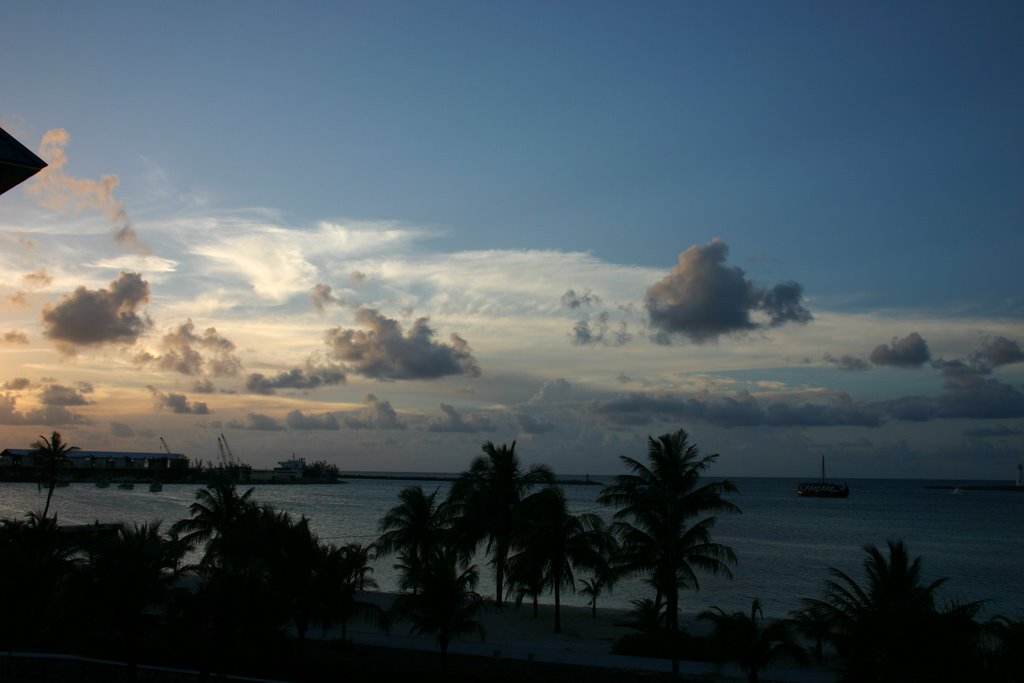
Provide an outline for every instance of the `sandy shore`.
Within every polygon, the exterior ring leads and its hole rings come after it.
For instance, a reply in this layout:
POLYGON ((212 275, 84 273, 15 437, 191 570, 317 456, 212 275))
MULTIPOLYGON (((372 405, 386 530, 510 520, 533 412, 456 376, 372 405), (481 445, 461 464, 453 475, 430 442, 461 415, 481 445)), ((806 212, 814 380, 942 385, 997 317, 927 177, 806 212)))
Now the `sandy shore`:
MULTIPOLYGON (((611 654, 612 643, 624 635, 637 632, 622 624, 630 617, 627 610, 598 608, 596 618, 592 618, 590 608, 562 605, 562 633, 554 633, 554 605, 541 604, 535 618, 530 604, 525 604, 518 608, 512 602, 500 609, 490 606, 479 618, 486 630, 483 642, 477 635, 462 636, 451 643, 449 652, 507 659, 554 662, 564 664, 644 671, 671 672, 671 662, 663 660, 611 654)), ((410 634, 408 623, 396 623, 387 635, 365 622, 357 620, 348 626, 348 637, 356 642, 370 645, 418 650, 438 650, 435 638, 410 634)), ((762 673, 762 680, 801 683, 823 683, 836 680, 832 673, 811 669, 776 668, 762 673)), ((737 667, 729 665, 723 667, 704 662, 683 662, 680 670, 685 674, 713 677, 717 680, 744 680, 745 676, 737 667)), ((709 624, 696 620, 695 615, 685 615, 680 624, 692 635, 707 634, 709 624)), ((387 609, 396 597, 386 593, 367 593, 362 598, 387 609)), ((340 628, 328 632, 327 638, 340 638, 340 628)))

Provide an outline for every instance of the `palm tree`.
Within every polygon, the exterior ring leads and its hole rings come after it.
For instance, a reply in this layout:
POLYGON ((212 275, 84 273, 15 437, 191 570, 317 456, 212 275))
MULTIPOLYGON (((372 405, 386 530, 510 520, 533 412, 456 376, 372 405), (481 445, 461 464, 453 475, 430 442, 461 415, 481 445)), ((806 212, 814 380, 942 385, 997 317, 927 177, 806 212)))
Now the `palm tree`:
POLYGON ((60 432, 54 431, 50 439, 40 435, 40 439, 32 444, 30 453, 34 458, 37 465, 41 465, 49 485, 47 497, 43 513, 43 518, 47 516, 53 493, 57 483, 60 471, 69 461, 68 453, 79 449, 79 447, 70 445, 63 441, 60 432))
POLYGON ((832 631, 832 625, 828 613, 819 606, 805 600, 805 606, 801 609, 790 612, 789 619, 794 629, 803 636, 814 641, 813 651, 816 663, 821 666, 823 659, 823 643, 828 640, 832 631))
POLYGON ((830 638, 844 662, 850 680, 900 681, 905 680, 937 680, 929 677, 933 674, 945 676, 953 664, 953 652, 964 646, 963 640, 975 637, 972 631, 973 617, 980 604, 954 605, 943 611, 937 609, 935 603, 936 590, 946 582, 944 577, 925 584, 922 575, 922 558, 911 559, 903 541, 889 540, 887 557, 874 545, 865 545, 864 586, 838 568, 830 568, 823 599, 805 599, 805 605, 824 612, 831 625, 830 638))
MULTIPOLYGON (((250 499, 254 489, 250 488, 240 495, 234 484, 226 480, 219 480, 195 492, 196 500, 189 507, 190 518, 177 521, 172 525, 171 532, 177 535, 183 533, 182 540, 191 543, 207 542, 221 536, 241 519, 257 510, 255 503, 250 499)), ((211 551, 208 545, 207 554, 211 551)))
POLYGON ((987 680, 1005 682, 1024 680, 1024 619, 1012 619, 1003 615, 997 615, 987 622, 985 629, 990 639, 990 651, 987 666, 987 680))
POLYGON ((453 485, 450 498, 457 507, 458 513, 456 526, 460 537, 473 545, 485 540, 495 568, 496 605, 501 608, 503 602, 506 563, 512 538, 515 513, 523 497, 533 485, 554 483, 554 474, 546 465, 533 465, 524 473, 515 450, 515 444, 497 446, 488 440, 482 447, 484 455, 475 457, 467 471, 463 472, 453 485))
POLYGON ((376 604, 357 599, 357 593, 367 588, 376 588, 377 584, 373 578, 366 575, 372 571, 369 565, 369 549, 356 542, 339 547, 328 545, 323 548, 317 572, 320 599, 318 610, 321 626, 325 634, 336 619, 340 621, 342 630, 342 641, 347 640, 347 625, 352 618, 358 616, 368 620, 373 625, 387 630, 389 626, 386 613, 376 604))
MULTIPOLYGON (((737 506, 723 498, 723 494, 737 491, 729 480, 701 484, 700 477, 717 458, 717 454, 701 456, 696 445, 689 443, 687 433, 682 430, 649 439, 647 464, 627 456, 620 456, 630 473, 618 476, 615 483, 603 489, 598 499, 601 504, 618 506, 612 528, 622 547, 618 563, 620 571, 629 574, 648 574, 659 595, 665 597, 669 629, 678 632, 679 587, 699 588, 698 571, 731 576, 729 565, 736 562, 735 552, 727 546, 713 542, 710 534, 719 512, 740 512, 737 506)), ((673 671, 678 673, 678 660, 673 656, 673 671)))
POLYGON ((536 575, 553 591, 555 603, 555 633, 561 633, 561 588, 575 589, 574 567, 599 567, 600 561, 601 533, 603 529, 600 518, 592 514, 573 515, 569 513, 564 493, 558 487, 547 487, 523 500, 516 517, 510 549, 518 552, 509 558, 509 565, 531 568, 537 571, 526 570, 526 576, 536 575))
POLYGON ((399 495, 400 503, 389 510, 380 522, 381 535, 374 544, 377 556, 381 558, 395 553, 399 554, 399 563, 394 567, 402 571, 402 585, 417 593, 421 564, 440 545, 446 542, 450 533, 451 507, 446 501, 438 502, 438 489, 427 495, 420 486, 411 486, 402 490, 399 495))
POLYGON ((717 645, 722 659, 737 662, 747 674, 748 683, 757 683, 759 679, 759 670, 775 659, 785 655, 791 656, 798 661, 804 661, 805 651, 795 643, 787 620, 777 620, 765 626, 762 622, 763 614, 760 600, 756 598, 752 600, 749 614, 742 612, 727 613, 717 606, 699 613, 698 619, 709 620, 713 625, 712 641, 717 645))
POLYGON ((477 617, 483 607, 483 599, 475 590, 479 577, 476 567, 470 566, 464 569, 459 552, 446 547, 426 558, 422 568, 420 591, 414 594, 404 593, 398 597, 392 607, 392 616, 412 621, 412 630, 422 635, 432 635, 437 638, 441 653, 441 671, 447 671, 447 652, 451 638, 468 633, 478 633, 483 640, 485 632, 477 617))
POLYGON ((181 562, 182 546, 167 539, 160 532, 160 521, 149 524, 122 526, 113 536, 101 538, 86 546, 85 576, 89 584, 87 592, 92 606, 93 617, 105 621, 111 630, 121 636, 131 672, 135 669, 137 654, 136 643, 146 611, 154 606, 165 606, 172 584, 182 572, 181 562))

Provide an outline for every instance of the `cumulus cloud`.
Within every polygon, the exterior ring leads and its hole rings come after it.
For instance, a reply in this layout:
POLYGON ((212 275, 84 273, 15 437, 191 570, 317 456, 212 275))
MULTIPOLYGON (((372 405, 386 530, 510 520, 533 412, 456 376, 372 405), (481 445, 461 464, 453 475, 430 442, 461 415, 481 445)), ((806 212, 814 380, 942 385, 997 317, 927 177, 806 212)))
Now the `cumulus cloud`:
POLYGON ((694 245, 681 254, 677 264, 666 277, 647 288, 645 304, 651 325, 655 330, 654 341, 669 343, 674 335, 680 335, 696 343, 716 340, 723 335, 748 332, 765 326, 774 327, 790 322, 805 323, 813 319, 810 311, 803 306, 803 286, 795 282, 783 282, 768 290, 750 281, 739 267, 725 265, 729 246, 716 239, 705 246, 694 245), (758 312, 768 319, 765 323, 751 318, 751 312, 758 312))
POLYGON ((345 424, 351 429, 380 429, 403 430, 408 426, 400 420, 396 412, 389 401, 383 400, 371 393, 364 398, 364 407, 357 416, 345 418, 345 424))
POLYGON ((919 367, 929 361, 931 354, 926 342, 918 333, 914 332, 901 339, 893 338, 891 345, 881 344, 873 350, 870 356, 870 361, 876 365, 903 367, 919 367))
POLYGON ((279 389, 313 390, 322 386, 336 385, 346 382, 346 377, 344 372, 336 366, 326 365, 317 366, 311 363, 304 367, 297 367, 287 371, 283 371, 272 377, 265 376, 261 373, 251 373, 246 380, 246 390, 252 393, 267 395, 273 394, 279 389))
POLYGON ((868 370, 870 367, 866 360, 848 355, 844 355, 838 358, 830 354, 826 353, 823 357, 824 361, 830 364, 836 365, 839 369, 847 371, 859 371, 868 370))
POLYGON ((212 381, 208 379, 203 379, 194 381, 191 389, 193 393, 208 394, 215 393, 216 388, 212 381))
POLYGON ((209 374, 215 376, 235 376, 242 367, 241 361, 235 353, 235 344, 217 332, 216 328, 210 326, 201 334, 197 334, 192 320, 188 319, 183 323, 165 334, 161 340, 162 353, 158 355, 145 352, 136 356, 136 362, 143 365, 151 365, 165 371, 189 375, 209 374))
POLYGON ((571 309, 577 309, 581 307, 588 307, 593 304, 601 303, 601 298, 593 293, 588 289, 579 293, 573 289, 569 289, 562 295, 560 300, 562 305, 571 309))
POLYGON ((344 300, 334 295, 331 287, 325 284, 318 283, 314 287, 310 294, 311 301, 317 310, 323 312, 328 305, 345 306, 344 300))
POLYGON ((557 378, 543 383, 539 390, 528 400, 528 404, 534 405, 542 403, 561 402, 569 399, 571 391, 571 384, 563 378, 557 378))
POLYGON ((57 304, 44 306, 42 314, 45 336, 54 341, 64 354, 74 354, 77 347, 100 345, 109 343, 124 344, 133 344, 152 324, 147 315, 138 313, 138 309, 149 301, 149 284, 137 273, 122 272, 117 280, 113 281, 108 289, 90 290, 80 286, 70 295, 64 297, 57 304))
POLYGON ((763 399, 744 391, 731 395, 712 395, 707 392, 689 396, 666 394, 631 393, 609 401, 591 404, 593 412, 611 422, 628 425, 645 425, 657 420, 697 419, 722 427, 765 426, 788 427, 803 426, 855 426, 874 427, 882 424, 882 417, 877 411, 854 401, 844 393, 834 394, 822 402, 807 402, 763 399))
POLYGON ((172 393, 165 393, 150 385, 147 386, 155 400, 157 408, 161 410, 166 408, 177 414, 188 414, 205 415, 211 413, 205 402, 190 402, 186 396, 182 394, 172 393))
POLYGON ((983 370, 1024 361, 1024 354, 1018 342, 1006 338, 1001 336, 997 336, 984 342, 981 350, 972 356, 972 364, 976 369, 983 370))
POLYGON ((5 381, 2 389, 18 391, 26 389, 32 386, 31 382, 28 378, 20 377, 5 381))
POLYGON ((434 331, 428 324, 428 318, 418 318, 406 334, 397 321, 381 315, 377 310, 363 307, 357 310, 356 319, 369 329, 364 330, 335 328, 328 330, 324 336, 333 358, 345 363, 350 371, 365 377, 386 380, 417 379, 430 379, 463 374, 475 377, 481 375, 481 370, 467 342, 456 333, 450 334, 450 344, 434 342, 434 331))
POLYGON ((57 384, 49 384, 42 389, 39 398, 40 402, 45 405, 67 406, 86 405, 93 403, 83 395, 92 392, 92 387, 87 384, 81 385, 78 387, 69 387, 57 384))
POLYGON ((296 430, 326 430, 337 431, 340 427, 338 420, 332 413, 325 413, 321 415, 303 414, 300 410, 296 409, 289 412, 286 416, 286 423, 289 428, 296 430))
POLYGON ((547 433, 556 429, 556 425, 550 422, 537 418, 525 413, 518 413, 516 417, 519 425, 524 432, 530 434, 542 434, 547 433))
POLYGON ((49 165, 37 174, 27 190, 30 194, 35 195, 40 203, 55 211, 65 212, 72 209, 80 211, 86 208, 97 209, 107 216, 113 225, 115 241, 140 253, 151 254, 151 249, 139 238, 125 209, 122 201, 115 199, 114 192, 120 182, 117 174, 105 174, 99 179, 77 178, 67 174, 64 169, 68 159, 66 149, 71 135, 63 128, 46 131, 41 141, 39 154, 49 165))
POLYGON ((29 339, 26 333, 20 331, 12 330, 3 334, 2 341, 9 344, 29 344, 29 339))
POLYGON ((226 426, 233 429, 242 429, 260 431, 282 431, 286 429, 277 419, 267 415, 258 413, 248 413, 248 422, 244 423, 236 421, 229 421, 226 426))
POLYGON ((496 427, 486 416, 474 414, 463 416, 451 405, 441 403, 440 408, 444 415, 431 421, 428 427, 428 431, 435 432, 450 432, 465 433, 492 432, 496 431, 496 427))
POLYGON ((89 424, 88 419, 70 411, 65 407, 58 405, 45 405, 39 408, 24 412, 17 410, 16 398, 9 394, 1 394, 0 399, 0 425, 38 425, 89 424))
POLYGON ((945 380, 945 392, 938 400, 937 416, 951 418, 1000 419, 1024 417, 1024 393, 1009 384, 993 379, 984 377, 979 371, 964 363, 958 361, 946 362, 941 369, 945 380))

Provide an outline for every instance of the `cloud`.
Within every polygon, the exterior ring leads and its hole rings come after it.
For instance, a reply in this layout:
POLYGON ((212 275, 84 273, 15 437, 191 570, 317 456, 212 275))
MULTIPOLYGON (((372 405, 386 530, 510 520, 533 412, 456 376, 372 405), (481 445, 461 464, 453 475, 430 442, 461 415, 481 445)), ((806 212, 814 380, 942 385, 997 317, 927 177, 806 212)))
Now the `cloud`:
POLYGON ((323 312, 328 305, 345 306, 345 301, 334 295, 331 287, 325 284, 317 283, 314 287, 310 294, 311 301, 317 310, 323 312))
POLYGON ((210 379, 195 380, 191 390, 193 393, 210 394, 216 392, 216 388, 210 379))
POLYGON ((76 388, 55 384, 50 384, 43 388, 39 398, 40 402, 45 405, 73 406, 80 405, 87 405, 93 403, 82 394, 91 393, 92 387, 87 385, 76 388))
POLYGON ((268 415, 257 413, 248 413, 248 423, 243 423, 236 421, 229 421, 226 425, 227 428, 261 431, 284 431, 286 428, 276 419, 268 415))
POLYGON ((48 162, 48 166, 39 172, 28 187, 28 193, 36 196, 41 204, 55 211, 65 212, 71 209, 79 211, 85 208, 94 208, 106 215, 113 225, 115 241, 140 253, 151 253, 151 249, 138 237, 124 208, 124 203, 114 198, 114 191, 120 183, 117 174, 105 174, 98 180, 69 176, 64 170, 67 160, 66 148, 71 137, 65 128, 47 130, 41 141, 39 155, 48 162))
POLYGON ((525 413, 518 413, 516 417, 519 424, 523 431, 529 434, 542 434, 547 433, 556 429, 556 425, 552 423, 534 417, 525 413))
POLYGON ((453 406, 441 402, 440 407, 443 413, 443 417, 432 420, 428 427, 428 431, 435 432, 450 432, 465 433, 492 432, 496 431, 496 427, 487 417, 475 414, 464 417, 459 414, 453 406))
POLYGON ((3 334, 2 339, 3 343, 16 344, 29 344, 29 339, 26 333, 20 331, 12 330, 3 334))
POLYGON ((691 396, 660 394, 631 393, 609 401, 591 404, 592 412, 611 422, 628 425, 645 425, 657 420, 697 419, 720 427, 767 426, 783 427, 836 426, 854 426, 875 427, 882 424, 882 415, 877 411, 854 401, 844 393, 832 394, 827 401, 817 403, 762 399, 742 390, 733 395, 714 396, 706 392, 691 396))
POLYGON ((128 425, 120 422, 112 421, 110 424, 110 430, 112 435, 116 437, 126 438, 127 437, 133 437, 135 434, 134 430, 128 425))
POLYGON ((1024 429, 1018 428, 1011 428, 1004 425, 997 425, 990 428, 967 429, 963 432, 965 436, 976 438, 995 437, 1007 437, 1020 436, 1024 435, 1024 429))
POLYGON ((25 412, 18 411, 16 407, 16 398, 8 394, 1 394, 0 399, 0 425, 38 425, 89 424, 89 420, 83 416, 73 413, 63 406, 57 405, 48 405, 25 412))
POLYGON ((325 413, 321 415, 306 415, 297 409, 288 413, 286 417, 286 423, 289 428, 296 430, 326 430, 337 431, 340 427, 338 420, 332 413, 325 413))
POLYGON ((781 283, 767 290, 747 279, 742 268, 725 266, 729 246, 716 238, 705 246, 694 245, 680 255, 678 263, 667 276, 647 289, 645 304, 652 327, 656 330, 654 340, 660 343, 669 343, 674 335, 680 335, 695 343, 717 340, 722 335, 748 332, 765 326, 776 327, 789 322, 806 323, 812 319, 811 312, 803 306, 803 286, 793 281, 781 283), (750 317, 755 310, 768 318, 766 323, 757 322, 750 317))
POLYGON ((937 416, 951 418, 992 419, 1002 419, 1024 417, 1024 393, 1009 384, 982 376, 976 369, 958 361, 943 363, 942 372, 945 379, 945 392, 938 400, 937 416))
POLYGON ((925 340, 918 333, 914 332, 901 339, 893 338, 891 345, 882 344, 877 346, 870 354, 870 361, 876 365, 903 367, 918 367, 927 362, 932 357, 925 340))
POLYGON ((588 307, 592 304, 596 304, 601 302, 601 298, 593 293, 588 289, 578 294, 574 289, 569 289, 562 295, 560 300, 562 305, 571 309, 576 309, 582 307, 588 307))
POLYGON ((28 297, 26 293, 20 290, 15 292, 7 297, 12 304, 16 306, 27 306, 29 302, 28 301, 28 297))
POLYGON ((582 318, 576 322, 570 336, 573 344, 582 346, 593 345, 601 345, 622 346, 631 341, 632 336, 628 331, 628 324, 624 321, 620 321, 618 329, 609 333, 609 312, 602 312, 592 318, 588 316, 582 318))
POLYGON ((49 275, 44 267, 39 267, 33 272, 23 275, 22 278, 30 288, 42 288, 50 285, 53 281, 53 277, 49 275))
POLYGON ((155 400, 158 409, 168 408, 173 412, 177 414, 188 414, 205 415, 211 413, 205 402, 190 402, 186 396, 182 394, 170 393, 165 394, 151 385, 147 385, 155 400))
POLYGON ((972 356, 973 366, 980 368, 992 368, 1024 361, 1024 354, 1018 342, 1000 336, 984 341, 982 350, 972 356))
POLYGON ((5 390, 13 390, 18 391, 26 389, 31 386, 31 382, 28 378, 18 377, 5 382, 2 388, 5 390))
POLYGON ((287 371, 283 371, 273 377, 267 377, 260 373, 251 373, 246 380, 246 390, 252 393, 267 395, 273 394, 279 389, 286 389, 309 390, 324 386, 341 384, 346 382, 346 375, 339 367, 328 365, 316 366, 309 364, 303 368, 297 367, 287 371))
POLYGON ((450 336, 450 344, 433 342, 434 333, 427 318, 418 318, 409 332, 403 335, 402 327, 398 322, 382 315, 375 309, 363 307, 356 311, 357 320, 370 329, 364 330, 334 328, 326 331, 325 340, 333 357, 345 363, 350 371, 369 378, 388 380, 415 379, 433 379, 451 375, 463 374, 475 377, 480 375, 481 371, 467 342, 454 332, 450 336))
POLYGON ((346 418, 345 423, 350 429, 376 429, 405 430, 408 426, 401 421, 389 401, 379 399, 373 393, 365 395, 364 402, 365 408, 355 417, 346 418))
POLYGON ((825 362, 838 366, 841 370, 850 371, 861 371, 870 369, 868 362, 863 359, 847 355, 837 358, 827 353, 823 357, 825 362))
POLYGON ((543 383, 539 390, 528 400, 528 404, 533 405, 542 403, 561 402, 569 399, 571 391, 571 384, 563 378, 557 378, 543 383))
POLYGON ((145 352, 138 355, 135 360, 138 364, 155 366, 161 370, 188 375, 210 374, 214 376, 236 376, 242 366, 241 361, 235 353, 235 344, 218 333, 215 327, 209 327, 201 335, 195 333, 195 325, 190 318, 183 323, 164 335, 161 340, 161 347, 165 353, 155 355, 145 352))
POLYGON ((55 342, 63 354, 74 354, 77 347, 112 343, 121 344, 133 344, 153 324, 145 314, 139 315, 138 309, 149 301, 149 285, 139 274, 122 272, 117 280, 111 282, 109 289, 89 290, 82 286, 78 287, 73 294, 63 297, 58 304, 44 306, 42 313, 44 335, 55 342))

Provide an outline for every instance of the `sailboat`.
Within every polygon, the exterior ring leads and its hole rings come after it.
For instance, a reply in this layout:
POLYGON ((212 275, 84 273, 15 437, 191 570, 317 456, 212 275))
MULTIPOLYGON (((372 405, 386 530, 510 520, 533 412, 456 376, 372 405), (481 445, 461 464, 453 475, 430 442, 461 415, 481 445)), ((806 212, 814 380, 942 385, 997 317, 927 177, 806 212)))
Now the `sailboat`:
POLYGON ((849 488, 847 484, 840 484, 826 481, 825 474, 825 459, 822 455, 821 468, 821 480, 816 482, 802 482, 797 485, 797 496, 808 497, 845 498, 849 496, 849 488))

